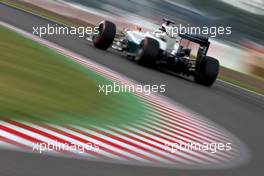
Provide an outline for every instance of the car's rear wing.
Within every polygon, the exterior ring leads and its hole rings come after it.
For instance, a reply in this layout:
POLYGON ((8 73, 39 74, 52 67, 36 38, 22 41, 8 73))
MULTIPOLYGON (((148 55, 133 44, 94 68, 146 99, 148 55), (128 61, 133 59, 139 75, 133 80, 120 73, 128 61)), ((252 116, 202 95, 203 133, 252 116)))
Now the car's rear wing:
POLYGON ((197 35, 189 34, 179 34, 180 37, 184 39, 186 39, 190 41, 201 45, 207 47, 209 47, 210 43, 211 42, 209 42, 207 37, 197 35))

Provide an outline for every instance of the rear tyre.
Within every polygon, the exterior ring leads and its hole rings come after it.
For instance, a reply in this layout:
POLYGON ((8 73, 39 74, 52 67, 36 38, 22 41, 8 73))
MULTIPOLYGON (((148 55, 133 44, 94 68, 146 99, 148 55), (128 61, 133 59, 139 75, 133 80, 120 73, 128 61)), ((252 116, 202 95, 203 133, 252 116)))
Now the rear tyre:
POLYGON ((98 24, 98 29, 99 33, 93 37, 93 43, 95 47, 100 49, 105 50, 109 48, 112 44, 114 40, 116 33, 116 25, 113 23, 109 21, 102 21, 102 22, 98 24))
POLYGON ((194 78, 195 82, 206 86, 211 86, 215 81, 218 75, 219 71, 219 62, 217 59, 207 56, 206 56, 204 60, 198 65, 197 66, 196 72, 194 78))
POLYGON ((155 63, 155 62, 158 58, 159 53, 160 49, 159 46, 159 42, 153 38, 147 37, 141 42, 139 49, 135 58, 135 60, 138 64, 143 65, 151 65, 155 63))

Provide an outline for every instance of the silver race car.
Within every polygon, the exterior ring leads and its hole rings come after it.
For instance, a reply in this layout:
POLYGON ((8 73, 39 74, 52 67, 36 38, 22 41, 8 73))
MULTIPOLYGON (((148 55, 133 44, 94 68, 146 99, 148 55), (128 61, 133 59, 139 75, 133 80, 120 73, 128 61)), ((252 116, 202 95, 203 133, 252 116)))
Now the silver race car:
POLYGON ((99 23, 97 27, 99 32, 88 37, 93 43, 95 47, 104 50, 108 49, 110 47, 118 51, 123 52, 128 56, 133 58, 137 63, 145 66, 158 67, 175 73, 194 77, 195 82, 207 86, 211 86, 216 80, 219 70, 219 64, 218 60, 206 55, 210 45, 207 37, 197 35, 185 34, 179 34, 175 35, 174 29, 174 21, 163 18, 164 22, 158 30, 151 32, 144 32, 139 28, 136 30, 125 30, 121 32, 118 32, 115 24, 109 21, 103 21, 99 23))

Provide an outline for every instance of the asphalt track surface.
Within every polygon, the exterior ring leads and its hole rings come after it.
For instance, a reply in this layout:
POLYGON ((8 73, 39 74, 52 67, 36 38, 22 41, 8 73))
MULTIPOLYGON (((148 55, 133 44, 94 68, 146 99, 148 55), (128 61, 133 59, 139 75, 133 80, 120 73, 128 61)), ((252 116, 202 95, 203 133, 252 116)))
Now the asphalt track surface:
MULTIPOLYGON (((263 173, 263 143, 263 137, 264 131, 263 127, 264 121, 263 117, 264 111, 264 97, 240 89, 222 82, 218 81, 210 88, 205 87, 195 84, 191 81, 184 79, 156 70, 140 66, 113 51, 103 51, 93 48, 86 40, 73 36, 50 36, 45 38, 66 48, 97 62, 139 82, 145 84, 166 84, 166 91, 165 95, 196 112, 206 117, 220 125, 235 135, 246 144, 251 152, 251 160, 247 163, 238 167, 225 170, 185 170, 161 168, 145 167, 122 165, 74 159, 66 158, 61 158, 4 150, 0 150, 0 175, 6 176, 11 175, 87 175, 170 175, 260 175, 263 173)), ((0 4, 0 20, 32 33, 32 26, 46 26, 50 21, 9 7, 5 5, 0 4)))

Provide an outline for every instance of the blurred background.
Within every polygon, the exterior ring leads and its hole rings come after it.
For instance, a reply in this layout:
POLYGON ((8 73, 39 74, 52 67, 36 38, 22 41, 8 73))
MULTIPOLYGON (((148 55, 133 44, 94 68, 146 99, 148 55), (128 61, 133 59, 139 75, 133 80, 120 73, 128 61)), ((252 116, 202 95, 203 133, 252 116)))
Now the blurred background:
POLYGON ((222 0, 213 1, 207 0, 130 0, 119 1, 113 0, 91 0, 87 1, 83 0, 65 0, 73 5, 81 7, 85 10, 85 7, 92 8, 121 17, 128 21, 141 25, 146 24, 150 28, 154 26, 143 21, 149 19, 158 25, 164 17, 173 19, 178 23, 187 25, 188 24, 195 26, 232 26, 232 35, 219 35, 214 39, 213 46, 211 49, 211 54, 219 57, 223 66, 242 72, 259 76, 264 77, 263 68, 264 70, 264 29, 264 0, 255 0, 251 1, 245 0, 230 1, 222 0), (143 19, 139 17, 144 17, 143 19))
POLYGON ((11 0, 8 2, 24 4, 28 8, 40 8, 42 13, 47 13, 47 16, 54 15, 60 18, 68 18, 68 22, 90 25, 95 25, 99 20, 108 19, 114 21, 121 29, 135 25, 140 26, 146 29, 153 30, 157 28, 162 22, 162 18, 166 18, 173 19, 178 24, 194 26, 206 26, 208 27, 215 26, 232 27, 232 35, 218 35, 210 40, 212 44, 208 54, 219 59, 222 66, 221 71, 221 75, 223 79, 231 79, 248 84, 252 84, 259 89, 264 89, 263 83, 264 73, 264 0, 217 0, 213 1, 209 0, 121 0, 64 0, 18 0, 20 1, 11 0))

